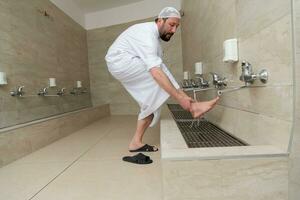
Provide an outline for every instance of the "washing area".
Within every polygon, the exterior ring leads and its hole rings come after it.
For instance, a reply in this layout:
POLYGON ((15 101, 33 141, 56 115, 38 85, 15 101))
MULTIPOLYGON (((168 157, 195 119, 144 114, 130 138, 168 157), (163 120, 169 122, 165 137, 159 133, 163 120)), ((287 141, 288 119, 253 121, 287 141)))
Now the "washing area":
POLYGON ((190 113, 191 112, 186 111, 179 106, 181 105, 175 104, 169 104, 168 106, 172 115, 173 119, 175 120, 176 124, 185 140, 186 143, 189 148, 213 147, 239 146, 247 146, 248 144, 231 135, 225 131, 208 121, 203 118, 198 120, 195 120, 190 113))
POLYGON ((248 2, 244 1, 223 1, 221 7, 217 2, 199 1, 193 1, 182 4, 185 14, 182 25, 183 64, 184 72, 182 85, 186 92, 195 100, 202 101, 211 99, 220 95, 220 100, 215 108, 200 119, 193 119, 186 111, 182 110, 175 104, 169 104, 169 113, 161 122, 161 143, 164 193, 166 199, 288 199, 289 187, 289 159, 291 135, 293 125, 294 97, 292 35, 290 31, 292 27, 291 6, 291 1, 248 2))
POLYGON ((300 72, 299 68, 300 58, 300 0, 126 0, 118 1, 102 0, 96 1, 74 0, 43 0, 13 1, 0 0, 0 200, 99 199, 115 200, 119 199, 192 200, 300 200, 300 92, 299 88, 300 72), (130 26, 139 23, 153 21, 158 12, 166 6, 172 6, 180 10, 181 18, 179 27, 170 42, 162 42, 163 60, 185 93, 195 101, 201 102, 220 97, 213 109, 198 118, 193 118, 191 113, 185 110, 171 98, 163 105, 160 120, 155 127, 146 130, 144 141, 159 147, 159 152, 145 152, 154 162, 148 165, 140 165, 124 162, 122 156, 134 155, 127 150, 135 128, 139 107, 122 85, 109 73, 105 59, 108 49, 118 36, 130 26))
MULTIPOLYGON (((206 147, 239 146, 247 146, 248 144, 221 129, 207 120, 202 116, 197 119, 194 118, 190 112, 185 110, 178 104, 168 104, 168 107, 189 148, 198 147, 206 147)), ((262 83, 266 84, 268 80, 268 73, 266 69, 263 69, 259 74, 254 74, 250 63, 243 61, 242 64, 242 73, 239 80, 246 82, 244 86, 227 87, 227 79, 223 77, 222 79, 218 74, 211 72, 213 87, 209 89, 209 82, 204 80, 202 76, 203 66, 199 62, 195 66, 195 74, 199 79, 198 84, 192 84, 196 82, 192 79, 188 79, 188 72, 185 72, 185 79, 183 84, 183 88, 187 93, 192 91, 194 100, 197 103, 197 92, 206 92, 213 89, 219 98, 226 93, 238 92, 239 90, 256 88, 265 86, 251 86, 258 77, 262 83)), ((224 48, 225 54, 235 55, 233 56, 222 60, 229 60, 234 62, 238 61, 238 49, 237 40, 234 38, 234 43, 228 48, 230 53, 226 53, 226 48, 224 48)))

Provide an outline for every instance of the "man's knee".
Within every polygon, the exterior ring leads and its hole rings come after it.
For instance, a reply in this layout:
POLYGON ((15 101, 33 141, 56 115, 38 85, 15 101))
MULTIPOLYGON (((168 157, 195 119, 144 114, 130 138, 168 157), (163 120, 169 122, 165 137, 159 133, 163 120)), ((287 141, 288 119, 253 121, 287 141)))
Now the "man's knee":
POLYGON ((150 123, 151 123, 154 117, 154 114, 153 113, 147 117, 149 122, 150 123))

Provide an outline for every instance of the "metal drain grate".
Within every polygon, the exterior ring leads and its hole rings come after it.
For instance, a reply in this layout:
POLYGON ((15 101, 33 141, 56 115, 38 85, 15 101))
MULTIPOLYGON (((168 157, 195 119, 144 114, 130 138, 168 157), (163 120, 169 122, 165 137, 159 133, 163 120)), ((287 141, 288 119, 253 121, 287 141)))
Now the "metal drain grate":
POLYGON ((196 120, 198 119, 194 119, 191 114, 191 113, 188 112, 183 110, 184 111, 172 111, 173 118, 177 121, 188 121, 186 120, 191 121, 196 120))
POLYGON ((210 147, 215 147, 238 146, 247 146, 248 144, 228 133, 206 120, 201 120, 197 122, 193 121, 183 117, 189 116, 189 112, 185 111, 171 111, 173 116, 189 148, 210 147))
POLYGON ((178 104, 168 104, 168 107, 171 111, 171 113, 173 117, 175 120, 176 121, 189 121, 193 120, 196 121, 199 119, 194 119, 191 114, 191 113, 186 111, 178 104))
POLYGON ((224 131, 218 127, 211 123, 207 121, 199 121, 199 124, 196 126, 191 126, 192 122, 184 121, 181 122, 177 121, 177 125, 181 132, 189 148, 206 147, 216 147, 237 146, 246 146, 247 144, 239 139, 224 131))
POLYGON ((184 109, 178 104, 167 104, 169 109, 172 111, 184 111, 184 109))

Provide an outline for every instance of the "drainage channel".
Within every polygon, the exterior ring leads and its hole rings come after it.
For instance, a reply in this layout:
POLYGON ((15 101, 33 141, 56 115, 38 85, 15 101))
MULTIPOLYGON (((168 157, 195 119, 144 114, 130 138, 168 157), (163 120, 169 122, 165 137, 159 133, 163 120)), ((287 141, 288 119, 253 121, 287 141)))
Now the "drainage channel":
POLYGON ((199 122, 197 119, 193 119, 191 115, 188 111, 183 110, 178 104, 168 104, 168 106, 176 123, 184 138, 189 148, 213 147, 217 147, 240 146, 248 146, 248 144, 236 137, 228 133, 212 123, 202 118, 199 122), (196 121, 198 123, 192 123, 196 121))

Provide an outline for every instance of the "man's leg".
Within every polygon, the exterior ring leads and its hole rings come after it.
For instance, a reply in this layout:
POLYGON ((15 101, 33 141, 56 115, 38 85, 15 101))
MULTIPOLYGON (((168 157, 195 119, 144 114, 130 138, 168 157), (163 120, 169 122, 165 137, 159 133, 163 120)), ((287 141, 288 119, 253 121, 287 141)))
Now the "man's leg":
POLYGON ((151 123, 154 116, 153 113, 145 118, 137 121, 137 126, 136 131, 129 145, 129 150, 135 150, 143 146, 145 145, 142 142, 143 136, 146 130, 149 126, 151 123))

